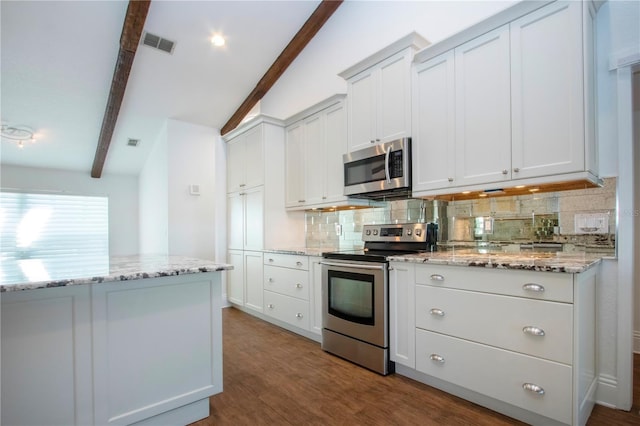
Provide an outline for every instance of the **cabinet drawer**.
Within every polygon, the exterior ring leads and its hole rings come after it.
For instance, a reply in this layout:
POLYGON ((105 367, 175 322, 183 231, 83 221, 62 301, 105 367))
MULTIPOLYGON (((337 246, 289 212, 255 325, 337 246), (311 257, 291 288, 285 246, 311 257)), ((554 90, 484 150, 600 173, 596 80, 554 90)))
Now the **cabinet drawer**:
POLYGON ((567 364, 572 364, 572 338, 573 306, 568 304, 453 289, 447 289, 418 285, 416 289, 416 327, 523 353, 567 364))
POLYGON ((492 293, 546 300, 573 303, 573 274, 496 269, 473 267, 432 265, 416 265, 416 283, 422 284, 492 293))
POLYGON ((309 301, 309 282, 308 271, 302 270, 294 270, 286 268, 264 265, 264 289, 275 292, 291 296, 309 301))
POLYGON ((296 269, 308 270, 308 256, 296 255, 292 255, 272 253, 264 253, 264 264, 267 265, 277 266, 296 269))
POLYGON ((288 296, 264 290, 264 313, 267 315, 305 330, 309 330, 309 302, 288 296))
POLYGON ((522 408, 551 418, 567 424, 572 424, 572 368, 566 365, 475 343, 423 330, 416 330, 416 369, 424 373, 522 408), (527 383, 538 386, 544 390, 544 394, 540 395, 522 386, 527 383))

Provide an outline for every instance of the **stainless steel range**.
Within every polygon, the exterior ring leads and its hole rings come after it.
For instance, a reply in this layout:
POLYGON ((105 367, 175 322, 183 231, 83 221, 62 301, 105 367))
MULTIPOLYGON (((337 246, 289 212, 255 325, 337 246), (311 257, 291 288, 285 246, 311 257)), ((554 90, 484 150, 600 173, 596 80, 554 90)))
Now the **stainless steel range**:
POLYGON ((363 230, 364 250, 329 252, 323 254, 322 271, 323 324, 322 349, 344 358, 384 375, 394 372, 394 364, 389 357, 389 298, 388 283, 389 277, 387 256, 402 253, 414 253, 422 251, 432 251, 436 249, 437 231, 437 224, 414 223, 408 224, 364 225, 363 230))

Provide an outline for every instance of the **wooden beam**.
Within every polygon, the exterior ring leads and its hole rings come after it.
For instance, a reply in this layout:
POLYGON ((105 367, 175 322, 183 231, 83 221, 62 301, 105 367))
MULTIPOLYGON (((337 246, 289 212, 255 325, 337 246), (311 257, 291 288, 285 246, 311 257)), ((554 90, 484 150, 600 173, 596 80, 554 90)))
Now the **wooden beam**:
POLYGON ((323 0, 305 23, 277 58, 245 100, 222 128, 220 133, 223 135, 234 129, 257 103, 268 91, 329 18, 341 4, 343 0, 323 0))
POLYGON ((120 40, 120 47, 109 94, 91 173, 92 178, 100 178, 102 173, 124 95, 128 79, 147 15, 151 0, 130 0, 128 6, 120 40))

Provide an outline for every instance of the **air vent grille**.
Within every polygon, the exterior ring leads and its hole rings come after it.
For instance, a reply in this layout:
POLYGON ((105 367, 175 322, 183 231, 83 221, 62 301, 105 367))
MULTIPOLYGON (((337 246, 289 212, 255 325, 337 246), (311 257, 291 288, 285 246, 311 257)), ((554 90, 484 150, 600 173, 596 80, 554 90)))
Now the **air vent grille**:
POLYGON ((129 138, 127 142, 127 145, 133 147, 137 147, 140 142, 140 140, 138 139, 133 139, 129 138))
POLYGON ((145 32, 141 39, 141 44, 163 51, 167 53, 172 54, 173 50, 175 46, 175 42, 161 37, 157 35, 145 32))

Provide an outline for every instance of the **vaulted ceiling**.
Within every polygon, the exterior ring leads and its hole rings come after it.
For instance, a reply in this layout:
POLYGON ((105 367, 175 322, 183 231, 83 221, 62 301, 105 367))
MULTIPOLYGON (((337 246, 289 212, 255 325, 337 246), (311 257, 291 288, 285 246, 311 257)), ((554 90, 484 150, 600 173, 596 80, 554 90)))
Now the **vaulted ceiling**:
MULTIPOLYGON (((137 174, 167 118, 218 128, 222 127, 251 92, 270 66, 321 2, 313 1, 153 1, 150 6, 144 27, 147 31, 176 43, 172 55, 140 44, 137 50, 104 169, 105 173, 137 174), (209 40, 214 33, 223 33, 228 44, 221 48, 215 48, 209 40), (129 138, 141 140, 135 149, 126 145, 129 138)), ((35 129, 38 140, 34 146, 28 144, 22 149, 3 140, 0 153, 1 163, 89 172, 93 162, 118 53, 121 33, 128 1, 88 1, 1 1, 1 116, 3 124, 24 125, 35 129)))

